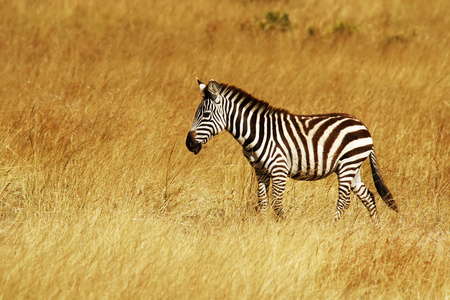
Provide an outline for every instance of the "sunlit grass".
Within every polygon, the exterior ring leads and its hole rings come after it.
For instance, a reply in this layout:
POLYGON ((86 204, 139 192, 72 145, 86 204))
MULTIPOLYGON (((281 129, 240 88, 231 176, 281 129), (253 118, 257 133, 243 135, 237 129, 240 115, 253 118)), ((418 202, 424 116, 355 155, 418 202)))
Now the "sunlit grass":
MULTIPOLYGON (((449 160, 450 70, 449 5, 446 1, 382 4, 353 1, 352 5, 331 1, 306 3, 263 1, 224 1, 213 5, 205 1, 36 1, 5 1, 0 12, 0 298, 29 298, 143 298, 173 299, 182 298, 304 298, 308 299, 359 298, 445 299, 450 297, 450 265, 448 258, 450 223, 449 160), (255 213, 257 181, 239 146, 227 132, 212 139, 196 157, 185 148, 184 141, 201 97, 194 77, 233 84, 266 101, 299 114, 346 112, 359 117, 371 131, 382 173, 400 208, 397 215, 376 196, 382 227, 376 231, 363 204, 353 196, 351 206, 339 223, 332 223, 337 197, 336 176, 314 182, 288 181, 284 202, 288 218, 278 223, 271 214, 264 220, 255 213), (256 17, 279 11, 289 14, 289 30, 262 30, 255 21, 256 17), (336 28, 352 29, 350 34, 336 33, 336 28)), ((369 166, 365 163, 361 177, 375 194, 369 166)))

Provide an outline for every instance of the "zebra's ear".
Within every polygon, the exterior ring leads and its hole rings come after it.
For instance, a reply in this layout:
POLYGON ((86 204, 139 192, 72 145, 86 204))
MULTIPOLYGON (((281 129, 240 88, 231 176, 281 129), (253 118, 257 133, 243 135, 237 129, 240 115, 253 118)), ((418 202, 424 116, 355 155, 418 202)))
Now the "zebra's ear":
POLYGON ((211 79, 211 80, 208 84, 208 91, 212 96, 214 100, 219 94, 219 85, 215 80, 211 79))
POLYGON ((206 85, 203 83, 197 78, 197 81, 199 85, 200 90, 204 96, 205 92, 206 85))

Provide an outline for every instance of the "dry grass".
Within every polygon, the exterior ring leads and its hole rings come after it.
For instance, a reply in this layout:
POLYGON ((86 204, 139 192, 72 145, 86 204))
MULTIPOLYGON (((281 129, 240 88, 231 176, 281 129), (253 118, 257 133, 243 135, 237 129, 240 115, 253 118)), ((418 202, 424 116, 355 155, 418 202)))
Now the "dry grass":
MULTIPOLYGON (((450 5, 447 0, 406 2, 328 1, 267 1, 233 0, 214 3, 205 0, 189 1, 48 1, 2 0, 0 16, 0 298, 52 298, 161 299, 200 298, 257 299, 261 298, 350 299, 445 299, 450 297, 450 191, 450 128, 450 51, 450 5), (361 118, 373 133, 379 161, 385 178, 399 205, 398 216, 378 200, 382 229, 375 230, 363 205, 356 198, 341 222, 331 223, 337 198, 336 177, 316 182, 289 182, 285 198, 288 220, 278 222, 258 219, 253 209, 256 199, 255 179, 237 144, 227 132, 214 137, 195 158, 185 147, 184 141, 200 98, 194 77, 207 81, 211 78, 236 85, 273 104, 300 113, 348 112, 361 118), (254 18, 276 10, 289 13, 291 30, 260 30, 254 18)), ((367 164, 362 177, 375 192, 367 164)))

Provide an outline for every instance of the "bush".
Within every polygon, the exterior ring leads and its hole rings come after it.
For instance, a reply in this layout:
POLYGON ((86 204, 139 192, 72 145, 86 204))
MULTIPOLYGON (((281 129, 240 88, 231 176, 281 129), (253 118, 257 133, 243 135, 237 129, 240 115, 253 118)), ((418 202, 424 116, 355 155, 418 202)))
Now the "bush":
POLYGON ((290 21, 288 13, 276 11, 277 12, 268 12, 261 18, 256 18, 256 22, 259 27, 263 30, 265 31, 270 30, 276 30, 284 32, 291 29, 291 21, 290 21))
POLYGON ((354 25, 352 25, 346 22, 338 22, 336 23, 335 23, 332 29, 332 32, 336 34, 345 34, 350 35, 357 31, 358 29, 358 27, 354 25))

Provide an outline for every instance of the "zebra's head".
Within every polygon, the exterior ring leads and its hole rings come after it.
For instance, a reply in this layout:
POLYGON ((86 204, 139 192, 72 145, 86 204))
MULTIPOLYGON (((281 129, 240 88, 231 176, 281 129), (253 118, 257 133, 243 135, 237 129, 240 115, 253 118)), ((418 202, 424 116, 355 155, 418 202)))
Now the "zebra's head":
POLYGON ((186 140, 186 145, 188 149, 196 155, 201 149, 203 144, 207 143, 213 136, 221 132, 225 126, 225 121, 223 111, 223 98, 219 91, 220 87, 216 81, 212 80, 206 85, 197 79, 201 91, 203 95, 203 99, 196 112, 194 121, 191 127, 186 140))

